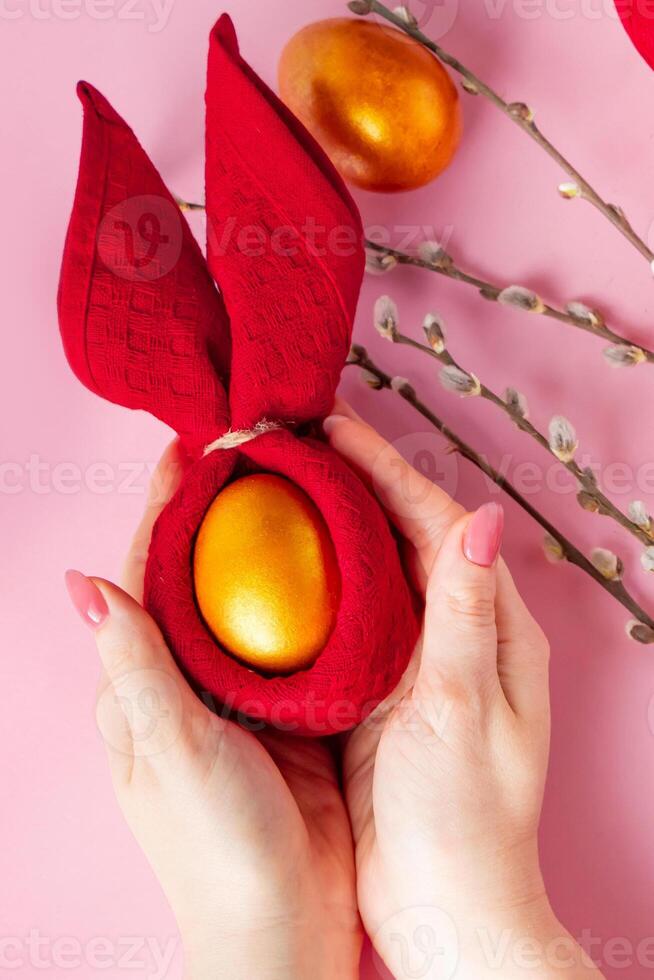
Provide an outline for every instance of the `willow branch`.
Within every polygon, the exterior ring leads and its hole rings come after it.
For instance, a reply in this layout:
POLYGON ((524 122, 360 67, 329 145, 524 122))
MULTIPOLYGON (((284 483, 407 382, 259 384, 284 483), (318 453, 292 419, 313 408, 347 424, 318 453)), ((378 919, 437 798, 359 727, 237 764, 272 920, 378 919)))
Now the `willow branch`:
POLYGON ((373 362, 365 348, 356 345, 352 350, 349 365, 359 367, 378 382, 372 387, 393 390, 429 422, 454 446, 458 453, 479 469, 538 523, 541 527, 558 545, 561 551, 561 557, 582 570, 625 608, 642 626, 647 628, 639 638, 641 642, 654 643, 654 620, 636 601, 627 590, 621 580, 610 580, 604 577, 586 556, 518 491, 508 479, 442 421, 418 396, 415 390, 408 382, 395 378, 384 371, 373 362))
MULTIPOLYGON (((564 459, 553 451, 547 438, 522 414, 479 380, 479 390, 475 392, 504 412, 519 429, 528 435, 567 469, 579 484, 585 496, 585 508, 609 517, 648 548, 654 543, 654 529, 651 525, 645 528, 633 521, 609 500, 599 487, 592 471, 581 467, 574 458, 564 459)), ((475 377, 458 363, 446 348, 439 350, 416 341, 400 332, 394 322, 390 328, 383 328, 379 331, 392 342, 412 347, 437 360, 446 367, 453 367, 470 377, 475 377)), ((483 281, 466 275, 445 262, 443 269, 451 269, 456 273, 452 278, 464 277, 464 281, 475 283, 481 290, 487 286, 483 281)), ((175 197, 176 202, 182 211, 204 211, 206 206, 175 197)), ((403 254, 386 248, 386 252, 396 257, 403 254)), ((417 258, 415 263, 432 268, 429 264, 417 258)), ((611 338, 620 339, 611 332, 611 338)))
POLYGON ((643 360, 654 364, 654 352, 618 334, 609 327, 601 314, 578 303, 569 305, 581 311, 577 313, 559 309, 542 301, 535 291, 520 287, 502 286, 479 277, 462 269, 443 250, 434 261, 366 239, 365 246, 382 259, 387 256, 396 264, 421 268, 475 288, 484 299, 540 315, 569 325, 603 339, 616 347, 606 352, 607 358, 617 364, 615 358, 622 350, 624 358, 623 364, 636 364, 643 360), (518 290, 528 299, 512 299, 512 293, 518 290))
POLYGON ((185 200, 173 194, 176 203, 182 212, 191 212, 195 211, 202 212, 206 211, 206 207, 204 204, 191 202, 185 200))
MULTIPOLYGON (((484 299, 545 316, 570 325, 608 341, 613 345, 604 352, 608 360, 619 366, 631 366, 644 361, 654 364, 654 352, 639 344, 634 343, 610 329, 599 312, 588 308, 579 303, 574 304, 580 312, 563 311, 543 302, 535 292, 518 287, 503 287, 469 273, 457 266, 449 255, 441 249, 437 260, 433 261, 366 239, 364 243, 367 249, 375 253, 382 259, 388 257, 396 264, 419 267, 476 288, 484 299), (522 298, 512 299, 510 294, 517 289, 523 294, 522 298), (528 294, 529 300, 523 299, 528 294)), ((205 204, 190 202, 175 196, 175 200, 182 212, 202 212, 206 210, 205 204)))
POLYGON ((576 443, 565 451, 555 451, 549 440, 518 408, 501 397, 458 363, 447 349, 438 350, 414 340, 400 332, 395 325, 388 329, 379 329, 385 337, 395 343, 411 347, 436 360, 446 367, 453 367, 464 376, 474 380, 475 384, 470 393, 480 396, 503 412, 521 431, 525 433, 558 462, 565 467, 578 483, 584 495, 584 509, 593 511, 610 518, 647 547, 651 546, 654 540, 654 532, 639 525, 633 521, 609 500, 599 487, 594 474, 590 469, 581 467, 573 455, 576 448, 576 443))
POLYGON ((605 201, 595 189, 537 127, 532 112, 526 104, 517 102, 508 103, 461 62, 424 34, 412 16, 405 17, 391 10, 378 0, 354 0, 348 5, 353 12, 362 15, 375 13, 414 39, 430 51, 445 65, 462 77, 464 90, 471 94, 483 96, 541 147, 559 166, 573 183, 560 185, 559 192, 566 198, 581 197, 595 207, 651 265, 654 261, 654 253, 633 229, 621 208, 605 201))

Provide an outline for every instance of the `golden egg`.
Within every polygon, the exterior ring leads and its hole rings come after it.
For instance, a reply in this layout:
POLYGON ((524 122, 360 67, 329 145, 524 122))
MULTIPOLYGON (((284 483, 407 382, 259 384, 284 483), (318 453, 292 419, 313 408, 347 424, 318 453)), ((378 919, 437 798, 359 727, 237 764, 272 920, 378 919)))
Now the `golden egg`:
POLYGON ((397 30, 373 22, 340 18, 309 25, 291 38, 282 55, 279 69, 280 95, 327 152, 344 179, 367 190, 390 192, 414 189, 430 182, 448 166, 460 141, 462 124, 457 90, 441 63, 416 41, 397 30))
POLYGON ((199 529, 194 552, 194 579, 196 598, 205 621, 221 645, 250 666, 267 673, 287 673, 309 666, 323 649, 334 626, 340 593, 340 577, 333 544, 327 527, 318 509, 305 493, 289 481, 273 474, 255 474, 238 479, 221 491, 211 505, 199 529))

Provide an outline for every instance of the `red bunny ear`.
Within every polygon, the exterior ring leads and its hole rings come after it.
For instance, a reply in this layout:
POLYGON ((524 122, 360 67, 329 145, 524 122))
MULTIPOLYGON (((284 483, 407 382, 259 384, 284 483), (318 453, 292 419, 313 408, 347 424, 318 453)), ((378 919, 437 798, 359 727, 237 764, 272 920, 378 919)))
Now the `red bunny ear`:
POLYGON ((210 39, 207 97, 207 151, 206 168, 209 265, 225 299, 230 318, 233 349, 230 391, 233 426, 246 428, 265 418, 299 423, 325 415, 331 408, 336 387, 350 347, 351 333, 364 267, 363 234, 357 207, 331 163, 310 134, 241 58, 232 22, 225 14, 216 24, 210 39))
POLYGON ((204 258, 182 214, 133 133, 100 93, 84 82, 79 84, 78 93, 84 107, 84 129, 78 184, 64 252, 59 294, 59 319, 66 353, 73 370, 87 387, 111 401, 131 408, 148 410, 195 444, 206 443, 229 427, 228 403, 219 377, 226 377, 229 358, 229 326, 224 306, 209 275, 204 258))

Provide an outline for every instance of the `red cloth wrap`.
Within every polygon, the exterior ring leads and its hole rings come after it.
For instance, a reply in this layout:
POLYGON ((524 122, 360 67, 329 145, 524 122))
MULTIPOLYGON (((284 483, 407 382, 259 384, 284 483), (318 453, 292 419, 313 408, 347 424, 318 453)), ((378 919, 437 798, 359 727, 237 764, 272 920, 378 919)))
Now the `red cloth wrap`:
POLYGON ((349 347, 363 270, 362 228, 356 206, 330 162, 311 136, 242 60, 231 20, 223 15, 211 34, 207 95, 207 264, 181 212, 130 129, 98 92, 82 82, 77 90, 84 105, 84 134, 77 191, 64 253, 59 298, 60 325, 65 349, 74 372, 91 390, 119 404, 149 411, 177 431, 195 461, 155 527, 146 572, 144 601, 191 682, 230 709, 304 735, 330 735, 357 725, 398 683, 417 638, 418 623, 393 536, 383 513, 363 483, 325 443, 279 429, 234 449, 201 455, 202 448, 231 429, 248 428, 265 418, 291 427, 321 419, 330 409, 349 347), (342 578, 342 597, 334 631, 312 668, 284 677, 265 677, 249 669, 221 649, 201 618, 194 598, 192 556, 195 534, 210 504, 227 481, 244 470, 274 472, 289 478, 313 499, 330 529, 342 578))
POLYGON ((647 0, 615 0, 615 5, 622 23, 634 46, 650 67, 654 69, 654 10, 647 0))

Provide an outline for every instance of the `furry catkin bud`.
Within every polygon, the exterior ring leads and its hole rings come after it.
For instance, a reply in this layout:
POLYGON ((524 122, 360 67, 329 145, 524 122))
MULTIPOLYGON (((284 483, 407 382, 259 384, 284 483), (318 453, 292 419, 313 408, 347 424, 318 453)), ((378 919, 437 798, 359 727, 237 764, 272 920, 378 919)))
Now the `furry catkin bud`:
POLYGON ((423 328, 428 344, 435 352, 439 354, 444 352, 446 348, 446 342, 445 327, 443 321, 437 314, 428 313, 423 323, 423 328))
POLYGON ((545 534, 543 541, 543 549, 545 556, 550 563, 557 563, 565 560, 565 552, 561 543, 550 534, 545 534))
POLYGON ((649 532, 652 525, 652 521, 644 501, 634 501, 629 504, 628 512, 629 516, 633 523, 643 530, 649 532))
POLYGON ((575 430, 571 423, 564 416, 554 416, 550 422, 549 427, 549 445, 552 452, 560 461, 567 463, 574 459, 575 454, 578 447, 578 442, 575 430))
POLYGON ((608 549, 600 548, 595 548, 591 554, 591 562, 604 578, 610 581, 617 581, 621 580, 623 572, 623 564, 620 558, 608 549))
POLYGON ((375 327, 381 336, 393 342, 397 337, 399 317, 398 308, 394 301, 389 296, 382 296, 377 301, 374 308, 374 323, 375 327))
POLYGON ((379 390, 385 387, 383 383, 375 374, 364 368, 361 371, 361 379, 368 387, 374 390, 379 390))
POLYGON ((582 191, 580 186, 576 182, 570 181, 559 183, 558 187, 558 191, 561 197, 565 199, 574 199, 582 196, 582 191))
POLYGON ((540 297, 533 291, 525 287, 514 285, 501 290, 497 298, 498 302, 504 305, 520 309, 527 312, 541 313, 545 310, 545 305, 540 297))
POLYGON ((474 95, 479 95, 479 90, 475 83, 468 79, 464 78, 461 83, 461 87, 469 94, 474 95))
POLYGON ((418 254, 421 261, 434 268, 449 268, 452 264, 452 259, 439 243, 435 241, 426 241, 421 243, 418 249, 418 254))
POLYGON ((376 275, 383 275, 391 271, 397 266, 398 262, 396 258, 392 254, 374 251, 370 251, 366 253, 366 270, 369 274, 376 275))
POLYGON ((604 321, 602 315, 597 311, 592 309, 585 304, 579 301, 572 301, 566 305, 566 312, 577 320, 587 323, 594 326, 600 326, 604 321))
POLYGON ((418 26, 418 21, 406 5, 401 5, 393 8, 393 13, 410 27, 414 28, 418 26))
POLYGON ((617 368, 624 367, 631 367, 643 363, 646 359, 646 355, 642 349, 633 345, 611 345, 603 350, 603 355, 610 365, 617 368))
POLYGON ((654 546, 650 546, 643 551, 641 555, 641 564, 644 570, 648 572, 654 572, 654 546))
POLYGON ((526 397, 514 388, 508 387, 505 393, 505 402, 513 414, 520 418, 527 419, 529 415, 528 403, 526 397))
POLYGON ((452 365, 448 365, 442 369, 439 375, 439 379, 442 386, 447 390, 457 394, 463 397, 473 396, 477 396, 481 394, 481 385, 479 379, 474 375, 452 365))

